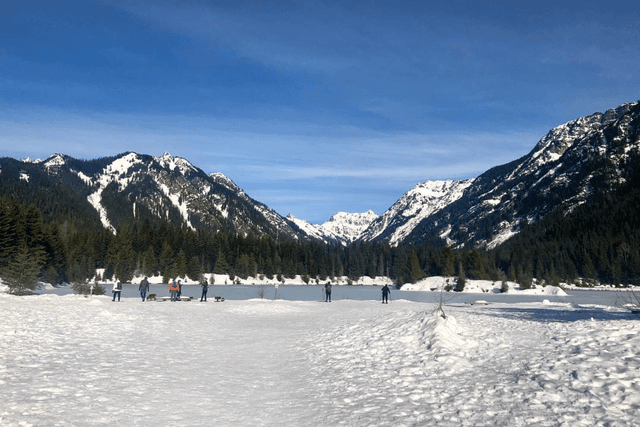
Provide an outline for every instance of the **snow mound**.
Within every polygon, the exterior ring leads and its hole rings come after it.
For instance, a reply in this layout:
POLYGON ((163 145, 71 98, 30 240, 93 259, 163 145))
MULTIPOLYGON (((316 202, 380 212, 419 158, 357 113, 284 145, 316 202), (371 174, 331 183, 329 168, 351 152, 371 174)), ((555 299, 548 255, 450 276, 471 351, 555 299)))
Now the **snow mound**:
MULTIPOLYGON (((529 289, 523 289, 522 285, 515 282, 490 281, 491 280, 474 280, 468 279, 465 284, 464 289, 460 292, 469 293, 502 293, 502 288, 505 284, 508 289, 508 293, 515 294, 520 293, 528 295, 544 295, 567 296, 566 292, 560 287, 548 285, 547 286, 537 285, 533 288, 529 289)), ((431 291, 438 292, 442 289, 446 289, 455 287, 457 279, 454 277, 431 276, 417 282, 404 284, 401 289, 404 291, 431 291)))
POLYGON ((472 337, 471 333, 457 322, 456 318, 451 315, 444 317, 438 311, 431 314, 425 314, 420 323, 421 337, 421 347, 428 351, 424 354, 424 362, 430 364, 434 362, 446 365, 450 369, 458 370, 461 368, 467 368, 471 366, 468 361, 470 349, 477 347, 477 343, 472 337))

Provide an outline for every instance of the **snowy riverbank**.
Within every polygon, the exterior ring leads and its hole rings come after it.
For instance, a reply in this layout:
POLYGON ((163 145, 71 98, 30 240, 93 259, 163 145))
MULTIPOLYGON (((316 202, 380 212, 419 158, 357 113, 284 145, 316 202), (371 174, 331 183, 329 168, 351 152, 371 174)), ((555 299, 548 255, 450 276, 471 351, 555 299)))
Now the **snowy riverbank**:
POLYGON ((331 303, 255 299, 220 303, 178 302, 145 302, 132 297, 114 304, 108 296, 94 297, 43 295, 22 297, 0 294, 4 326, 0 332, 0 425, 257 426, 402 426, 423 425, 446 426, 565 426, 635 426, 640 408, 640 373, 638 320, 626 311, 610 307, 557 303, 469 305, 461 304, 446 306, 447 320, 434 315, 435 304, 394 301, 388 305, 373 301, 342 300, 331 303))

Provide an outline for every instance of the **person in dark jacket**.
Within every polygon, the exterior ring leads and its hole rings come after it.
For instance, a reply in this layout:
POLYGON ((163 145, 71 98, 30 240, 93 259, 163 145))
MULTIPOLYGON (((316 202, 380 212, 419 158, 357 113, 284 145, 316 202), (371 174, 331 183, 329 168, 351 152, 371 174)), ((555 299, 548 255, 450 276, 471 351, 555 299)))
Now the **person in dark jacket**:
POLYGON ((382 303, 388 303, 388 297, 390 293, 390 288, 385 283, 385 285, 382 289, 382 303))
POLYGON ((200 302, 206 302, 207 300, 207 294, 209 285, 208 284, 206 280, 207 279, 203 279, 200 285, 202 289, 202 293, 201 297, 200 302))
POLYGON ((142 299, 143 303, 146 299, 146 296, 149 291, 149 285, 148 278, 145 276, 143 280, 140 283, 139 287, 140 295, 142 299))
POLYGON ((325 285, 325 302, 331 302, 331 298, 332 286, 330 282, 327 282, 325 285))
POLYGON ((113 297, 112 301, 115 302, 117 296, 118 302, 120 302, 121 293, 122 289, 122 284, 119 279, 114 284, 112 289, 113 297))

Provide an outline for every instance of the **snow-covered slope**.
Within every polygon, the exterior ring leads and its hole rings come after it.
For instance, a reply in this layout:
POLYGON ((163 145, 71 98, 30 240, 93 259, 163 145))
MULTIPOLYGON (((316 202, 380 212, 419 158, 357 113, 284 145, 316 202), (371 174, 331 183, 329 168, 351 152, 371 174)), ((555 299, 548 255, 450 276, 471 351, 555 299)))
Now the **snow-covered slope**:
POLYGON ((92 211, 103 227, 114 233, 119 227, 132 221, 153 218, 164 220, 192 229, 217 230, 243 234, 267 235, 291 238, 301 237, 284 218, 263 204, 252 199, 230 179, 219 173, 208 175, 185 159, 166 153, 157 157, 129 152, 117 156, 89 161, 78 160, 61 154, 55 154, 43 161, 7 161, 3 179, 35 179, 42 190, 53 189, 64 191, 68 211, 83 209, 82 213, 73 213, 76 218, 92 211))
POLYGON ((302 231, 312 238, 330 243, 338 243, 343 245, 347 245, 361 238, 361 235, 378 216, 372 210, 362 213, 353 213, 339 212, 331 217, 329 221, 316 225, 297 218, 291 215, 287 215, 287 220, 295 224, 302 231))
POLYGON ((568 214, 577 206, 587 202, 596 194, 611 191, 636 169, 640 153, 640 103, 630 103, 610 110, 574 120, 553 129, 543 138, 529 154, 508 164, 493 168, 475 179, 460 199, 425 219, 405 239, 410 242, 419 242, 434 235, 445 237, 452 245, 471 244, 491 248, 497 246, 516 233, 523 227, 539 220, 556 208, 568 214))
POLYGON ((63 193, 75 220, 93 217, 83 222, 91 226, 96 223, 112 231, 134 219, 159 218, 194 229, 222 230, 243 234, 263 234, 344 244, 356 241, 386 241, 392 244, 432 242, 441 239, 454 246, 472 245, 490 248, 496 247, 528 225, 538 221, 555 209, 567 213, 592 199, 596 194, 611 191, 626 180, 640 163, 640 104, 636 102, 574 120, 553 129, 543 137, 529 154, 510 163, 492 168, 475 179, 456 181, 426 181, 411 189, 379 217, 371 211, 359 214, 338 213, 325 223, 314 225, 291 216, 284 218, 267 206, 252 199, 230 179, 219 173, 207 174, 184 159, 166 153, 158 157, 128 153, 113 157, 87 161, 77 160, 58 153, 43 161, 0 159, 0 172, 5 191, 31 191, 63 193))
POLYGON ((396 245, 405 239, 421 221, 462 197, 464 190, 472 184, 473 179, 460 181, 428 181, 421 183, 405 194, 389 209, 372 223, 361 235, 361 239, 368 241, 379 239, 389 241, 392 245, 396 245))
POLYGON ((522 227, 537 221, 558 207, 565 213, 571 212, 575 207, 588 201, 596 192, 607 192, 624 181, 640 155, 640 105, 636 102, 568 122, 553 129, 543 137, 529 154, 508 164, 495 167, 476 178, 463 181, 428 181, 420 184, 404 195, 362 234, 361 239, 368 241, 381 240, 396 245, 401 242, 420 243, 441 238, 453 246, 472 245, 494 248, 520 231, 522 227))

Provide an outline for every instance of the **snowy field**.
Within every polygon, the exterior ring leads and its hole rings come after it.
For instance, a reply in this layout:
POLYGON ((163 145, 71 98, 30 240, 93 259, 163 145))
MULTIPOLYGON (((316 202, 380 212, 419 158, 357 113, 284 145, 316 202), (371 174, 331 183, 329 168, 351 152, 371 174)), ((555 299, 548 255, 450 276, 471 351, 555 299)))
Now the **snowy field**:
POLYGON ((22 297, 0 294, 3 327, 0 331, 0 425, 15 426, 633 426, 640 418, 640 371, 638 319, 624 311, 610 307, 559 302, 470 304, 445 305, 447 320, 434 314, 435 304, 393 300, 389 305, 373 301, 338 300, 331 303, 258 299, 218 302, 142 302, 136 297, 114 303, 109 296, 95 297, 44 295, 22 297))

